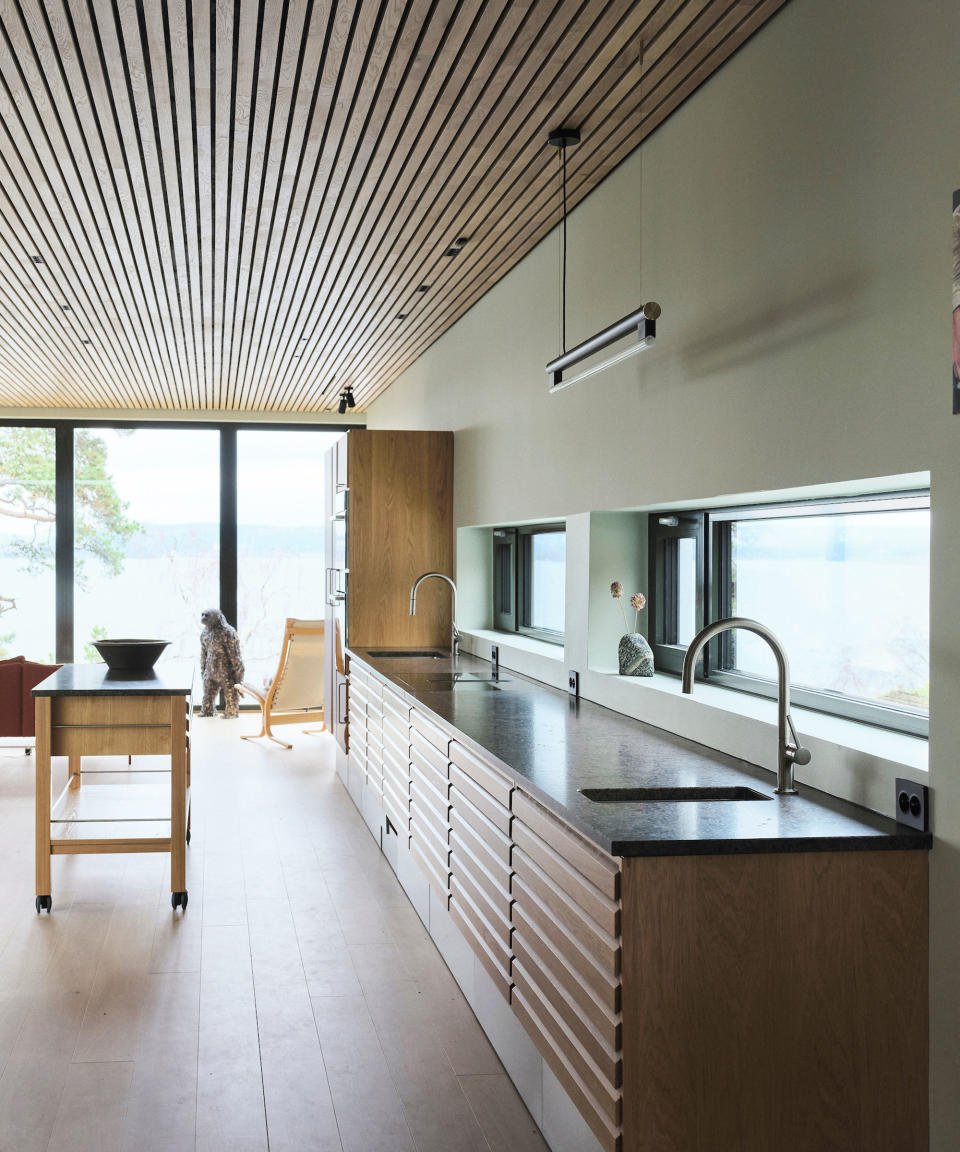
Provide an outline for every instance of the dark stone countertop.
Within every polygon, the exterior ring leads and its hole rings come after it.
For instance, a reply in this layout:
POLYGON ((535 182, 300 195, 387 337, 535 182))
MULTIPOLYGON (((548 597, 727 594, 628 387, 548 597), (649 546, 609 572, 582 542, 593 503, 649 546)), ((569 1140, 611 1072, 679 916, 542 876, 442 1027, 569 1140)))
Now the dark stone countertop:
POLYGON ((165 667, 162 661, 148 672, 110 671, 105 664, 66 664, 32 689, 32 695, 55 697, 77 695, 151 695, 188 696, 192 694, 194 675, 193 664, 183 668, 173 666, 165 667))
MULTIPOLYGON (((769 852, 923 849, 931 847, 932 838, 869 810, 800 784, 798 796, 775 796, 775 773, 592 703, 574 700, 563 692, 503 668, 499 684, 480 681, 452 688, 429 682, 429 675, 451 671, 450 658, 377 658, 360 648, 349 652, 412 704, 434 717, 468 747, 489 757, 527 790, 614 857, 769 852), (600 787, 673 787, 690 786, 747 786, 770 798, 757 801, 594 802, 582 795, 582 789, 600 787)), ((490 675, 490 663, 464 654, 457 667, 465 673, 490 675)), ((772 736, 770 752, 772 764, 777 750, 772 736)))

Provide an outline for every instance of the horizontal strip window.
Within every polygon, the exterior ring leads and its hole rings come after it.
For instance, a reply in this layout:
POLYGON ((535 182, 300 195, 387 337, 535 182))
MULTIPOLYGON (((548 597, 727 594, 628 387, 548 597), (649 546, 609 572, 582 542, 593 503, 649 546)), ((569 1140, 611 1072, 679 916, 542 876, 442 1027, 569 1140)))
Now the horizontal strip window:
MULTIPOLYGON (((929 491, 843 499, 653 514, 649 520, 654 657, 660 670, 678 672, 687 643, 706 622, 737 616, 758 620, 778 636, 789 655, 793 701, 800 706, 916 735, 927 734, 929 683, 929 491)), ((723 633, 707 646, 702 674, 713 683, 762 696, 776 697, 774 658, 763 640, 741 629, 723 633)))
POLYGON ((499 630, 519 633, 556 644, 564 643, 565 591, 565 525, 561 523, 495 529, 493 533, 493 606, 494 626, 499 630))

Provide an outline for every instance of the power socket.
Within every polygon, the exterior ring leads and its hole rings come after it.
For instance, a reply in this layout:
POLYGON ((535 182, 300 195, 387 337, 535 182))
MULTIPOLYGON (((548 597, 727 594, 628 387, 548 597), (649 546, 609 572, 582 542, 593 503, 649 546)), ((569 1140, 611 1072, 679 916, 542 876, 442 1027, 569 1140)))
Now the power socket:
POLYGON ((495 680, 499 675, 499 645, 491 645, 491 654, 492 674, 495 680))
POLYGON ((922 831, 927 831, 929 826, 929 808, 928 787, 903 778, 896 778, 896 789, 895 816, 897 822, 922 831))
POLYGON ((574 670, 568 670, 568 692, 572 697, 577 698, 579 697, 579 673, 574 670))

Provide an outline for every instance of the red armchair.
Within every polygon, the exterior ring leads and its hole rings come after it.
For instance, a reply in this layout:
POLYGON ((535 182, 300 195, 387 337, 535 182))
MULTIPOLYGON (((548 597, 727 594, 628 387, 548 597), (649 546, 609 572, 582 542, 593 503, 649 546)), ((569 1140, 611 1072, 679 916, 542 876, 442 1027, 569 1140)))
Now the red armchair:
POLYGON ((35 735, 35 706, 31 689, 58 669, 61 665, 49 665, 27 661, 22 655, 8 660, 0 660, 0 737, 31 737, 35 735))

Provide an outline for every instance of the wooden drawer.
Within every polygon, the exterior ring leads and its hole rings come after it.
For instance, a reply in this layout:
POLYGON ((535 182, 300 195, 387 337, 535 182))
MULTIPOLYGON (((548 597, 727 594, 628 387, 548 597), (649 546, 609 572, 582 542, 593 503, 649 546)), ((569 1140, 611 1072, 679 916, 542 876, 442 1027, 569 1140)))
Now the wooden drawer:
POLYGON ((348 754, 351 763, 355 768, 366 773, 366 753, 365 746, 351 739, 350 749, 348 754))
POLYGON ((403 763, 395 756, 388 746, 384 744, 382 759, 383 768, 385 776, 389 775, 395 782, 398 788, 404 793, 408 793, 410 776, 409 763, 403 763))
POLYGON ((411 708, 410 719, 412 726, 434 746, 446 759, 448 752, 450 738, 446 732, 416 708, 411 708))
POLYGON ((518 787, 514 791, 511 800, 513 814, 539 836, 564 860, 583 875, 611 900, 619 900, 619 885, 620 869, 619 862, 593 844, 518 787))
POLYGON ((515 901, 512 914, 515 926, 524 925, 525 934, 529 937, 541 940, 543 949, 556 955, 567 968, 571 969, 596 999, 613 1015, 620 1012, 620 984, 616 975, 598 965, 579 943, 556 919, 547 907, 526 887, 518 876, 512 877, 512 894, 515 901))
POLYGON ((366 712, 369 695, 363 683, 352 679, 349 683, 349 705, 351 710, 366 712))
POLYGON ((504 942, 502 927, 488 918, 481 909, 470 897, 462 883, 452 876, 450 882, 451 897, 456 903, 462 914, 471 923, 474 933, 483 941, 484 945, 496 962, 497 966, 506 976, 510 971, 512 956, 509 944, 504 942))
POLYGON ((515 986, 511 991, 511 1006, 548 1065, 557 1077, 606 1152, 622 1152, 622 1135, 620 1127, 620 1100, 612 1107, 609 1099, 597 1099, 572 1066, 565 1053, 557 1045, 538 1013, 540 1002, 527 1001, 515 986), (616 1119, 611 1118, 611 1110, 616 1114, 616 1119))
POLYGON ((382 694, 383 684, 381 680, 370 671, 364 669, 360 672, 364 679, 367 690, 371 698, 379 702, 382 694))
POLYGON ((513 900, 510 893, 510 879, 508 874, 504 877, 502 871, 499 879, 484 866, 476 855, 472 853, 462 836, 451 831, 450 837, 451 853, 451 870, 454 875, 465 875, 483 894, 494 910, 509 924, 513 900))
POLYGON ((72 696, 50 698, 52 726, 65 725, 129 726, 150 725, 170 726, 172 716, 171 698, 130 695, 113 697, 72 696))
POLYGON ((462 817, 451 811, 451 826, 460 842, 488 874, 499 888, 508 893, 510 892, 511 866, 498 856, 462 817))
POLYGON ((509 1003, 510 998, 511 980, 508 972, 503 969, 494 954, 484 941, 470 918, 470 911, 451 897, 449 903, 449 910, 451 917, 494 983, 495 987, 509 1003))
POLYGON ((421 806, 432 815, 433 819, 447 827, 449 826, 449 803, 445 796, 427 780, 414 763, 411 767, 410 791, 411 797, 421 806))
POLYGON ((605 931, 591 918, 587 916, 578 904, 528 857, 522 849, 515 845, 511 862, 515 873, 514 885, 519 879, 533 895, 547 910, 579 943, 583 949, 597 964, 601 969, 613 976, 619 976, 621 952, 620 938, 605 931))
POLYGON ((468 900, 473 907, 483 916, 484 921, 501 945, 507 960, 507 968, 511 957, 511 941, 512 927, 508 916, 504 916, 487 897, 486 893, 475 884, 469 874, 462 869, 457 871, 451 850, 450 859, 451 878, 450 883, 451 893, 456 894, 468 900))
POLYGON ((410 714, 410 706, 388 687, 384 687, 382 694, 382 703, 385 716, 389 714, 396 723, 405 728, 409 728, 410 714))
POLYGON ((370 697, 367 702, 367 709, 368 723, 374 724, 379 729, 382 725, 382 711, 379 702, 370 697))
POLYGON ((521 850, 604 931, 613 936, 620 936, 620 902, 607 896, 588 879, 572 867, 540 837, 523 823, 519 818, 515 818, 512 828, 512 836, 516 847, 521 850))
POLYGON ((456 740, 451 740, 448 758, 505 808, 509 809, 511 794, 515 785, 502 772, 482 760, 456 740))
POLYGON ((483 788, 481 787, 457 765, 450 764, 450 779, 464 796, 496 827, 503 833, 509 835, 511 816, 509 808, 505 807, 483 788))
POLYGON ((385 807, 391 819, 399 834, 409 829, 409 796, 399 788, 393 778, 385 773, 383 779, 383 799, 385 807))
POLYGON ((532 972, 543 971, 549 975, 543 978, 557 988, 558 994, 571 1005, 571 1011, 581 1018, 600 1038, 603 1046, 618 1051, 621 1046, 621 1018, 618 998, 616 1007, 602 1001, 580 976, 566 964, 549 942, 544 941, 537 927, 514 905, 512 916, 514 927, 512 942, 515 956, 532 972))
POLYGON ((395 745, 405 758, 409 756, 410 740, 410 730, 409 725, 402 725, 392 713, 384 712, 382 719, 382 728, 384 739, 388 739, 395 745))
POLYGON ((411 838, 410 847, 411 854, 430 884, 443 901, 446 907, 449 900, 448 873, 441 869, 432 855, 425 851, 417 841, 411 838))
POLYGON ((435 748, 423 735, 414 729, 411 734, 411 747, 422 760, 429 764, 446 778, 448 774, 448 760, 446 756, 435 748))
POLYGON ((385 726, 382 732, 382 747, 385 756, 389 755, 397 764, 403 766, 404 771, 408 771, 408 766, 410 761, 409 750, 409 745, 402 745, 396 738, 394 733, 385 726))
POLYGON ((77 725, 54 727, 51 733, 51 756, 116 755, 169 755, 172 750, 172 728, 168 725, 110 725, 103 727, 77 725))
POLYGON ((410 755, 410 763, 412 767, 441 795, 446 799, 449 791, 449 783, 446 773, 446 763, 444 762, 441 768, 425 759, 416 747, 412 745, 410 755))
POLYGON ((505 865, 510 866, 513 841, 492 822, 458 790, 457 786, 451 785, 449 795, 452 809, 450 819, 453 827, 466 825, 485 843, 489 851, 505 865))
POLYGON ((528 972, 522 962, 514 958, 512 969, 512 979, 523 999, 535 1006, 536 1013, 558 1047, 568 1056, 580 1077, 597 1099, 605 1104, 609 1101, 614 1103, 616 1111, 609 1113, 610 1119, 619 1122, 619 1100, 622 1075, 622 1060, 618 1054, 606 1054, 601 1066, 586 1051, 561 1014, 555 1009, 550 996, 536 978, 537 974, 528 972))

